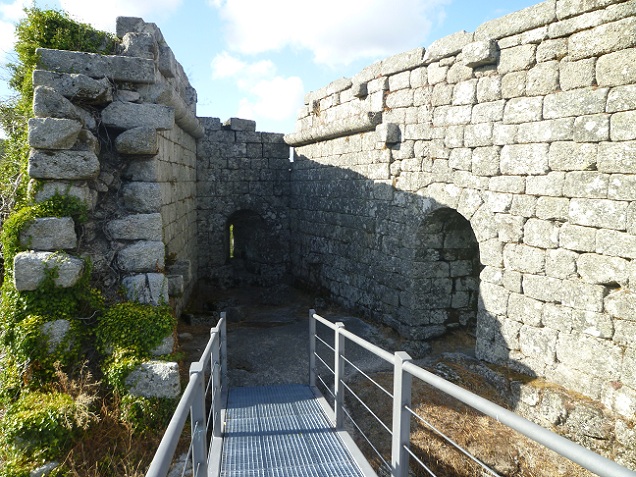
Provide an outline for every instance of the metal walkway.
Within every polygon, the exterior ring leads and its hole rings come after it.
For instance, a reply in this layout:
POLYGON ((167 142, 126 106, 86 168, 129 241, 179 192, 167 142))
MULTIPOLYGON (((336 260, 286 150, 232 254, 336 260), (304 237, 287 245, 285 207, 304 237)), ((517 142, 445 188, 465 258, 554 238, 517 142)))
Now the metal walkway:
POLYGON ((224 436, 221 477, 360 477, 364 475, 347 449, 339 434, 333 427, 308 385, 279 385, 277 386, 232 388, 229 393, 224 436))

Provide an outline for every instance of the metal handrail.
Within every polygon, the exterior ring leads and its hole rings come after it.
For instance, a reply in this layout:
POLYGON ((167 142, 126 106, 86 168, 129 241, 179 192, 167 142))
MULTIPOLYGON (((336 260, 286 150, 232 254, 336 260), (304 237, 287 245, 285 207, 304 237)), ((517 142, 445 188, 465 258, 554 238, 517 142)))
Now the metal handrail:
MULTIPOLYGON (((191 428, 191 441, 187 455, 191 458, 193 477, 200 477, 219 474, 220 461, 212 450, 218 447, 223 432, 221 414, 227 405, 227 360, 226 313, 222 312, 218 324, 210 330, 210 338, 199 361, 191 363, 189 380, 175 411, 146 473, 146 477, 167 477, 181 436, 184 430, 186 421, 190 416, 191 428), (206 396, 211 401, 208 409, 206 403, 206 396), (211 442, 206 442, 211 430, 211 442), (209 380, 204 378, 209 374, 209 380)), ((187 457, 184 467, 189 463, 187 457)))
MULTIPOLYGON (((336 417, 336 427, 342 429, 343 423, 339 416, 350 415, 344 408, 344 390, 348 388, 344 383, 345 374, 344 365, 344 358, 346 338, 393 365, 393 392, 392 443, 391 463, 389 467, 392 477, 408 477, 408 464, 410 455, 415 457, 410 449, 410 419, 413 412, 411 408, 411 386, 413 377, 420 379, 436 389, 495 419, 501 423, 602 477, 636 477, 636 472, 629 469, 534 423, 504 408, 413 364, 409 355, 404 352, 390 353, 349 332, 343 323, 333 323, 316 314, 313 309, 309 311, 310 341, 309 345, 310 357, 309 385, 315 387, 317 378, 324 382, 316 372, 316 356, 326 365, 325 361, 316 354, 316 322, 320 323, 333 330, 335 347, 334 354, 334 413, 336 417)), ((354 426, 359 430, 359 426, 353 421, 354 426)))

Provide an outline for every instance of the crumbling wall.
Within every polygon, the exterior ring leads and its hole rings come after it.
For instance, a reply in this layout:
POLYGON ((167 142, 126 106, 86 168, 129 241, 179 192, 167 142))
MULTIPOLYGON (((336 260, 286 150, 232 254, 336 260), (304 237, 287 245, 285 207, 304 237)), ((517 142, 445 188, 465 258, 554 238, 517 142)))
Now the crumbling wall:
MULTIPOLYGON (((89 206, 89 220, 82 230, 81 253, 92 260, 94 278, 107 293, 114 297, 123 285, 125 298, 144 303, 172 303, 178 313, 197 279, 191 265, 196 262, 196 139, 203 131, 195 115, 196 95, 157 27, 135 18, 118 18, 117 32, 122 41, 121 55, 107 56, 86 53, 39 49, 39 67, 34 73, 34 118, 29 125, 30 144, 33 149, 29 162, 29 175, 38 181, 36 198, 41 201, 57 192, 77 196, 89 206)), ((45 231, 37 234, 46 237, 50 232, 45 231)))
MULTIPOLYGON (((294 133, 285 136, 296 152, 292 175, 292 267, 297 278, 411 337, 430 338, 458 325, 454 305, 447 300, 457 262, 433 254, 445 249, 443 233, 420 234, 420 228, 434 213, 460 214, 470 225, 479 250, 479 303, 476 309, 477 357, 559 384, 602 404, 619 419, 603 421, 604 434, 591 438, 606 451, 615 444, 619 458, 634 465, 634 456, 622 455, 635 435, 627 430, 636 410, 634 326, 635 173, 636 45, 636 1, 550 0, 479 26, 474 33, 459 32, 434 42, 428 49, 418 48, 369 66, 350 79, 342 79, 307 95, 294 133), (438 297, 435 314, 420 300, 438 297)), ((519 394, 520 402, 541 414, 535 392, 519 394)))

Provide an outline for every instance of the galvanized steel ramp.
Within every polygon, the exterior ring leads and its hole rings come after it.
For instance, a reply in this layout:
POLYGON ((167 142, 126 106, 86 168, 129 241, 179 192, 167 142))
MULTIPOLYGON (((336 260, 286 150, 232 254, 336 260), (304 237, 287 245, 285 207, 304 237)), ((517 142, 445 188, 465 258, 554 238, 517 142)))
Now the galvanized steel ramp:
POLYGON ((363 477, 376 475, 345 432, 336 432, 321 405, 320 397, 315 395, 311 388, 305 385, 281 385, 275 386, 234 388, 230 389, 226 414, 220 477, 363 477))

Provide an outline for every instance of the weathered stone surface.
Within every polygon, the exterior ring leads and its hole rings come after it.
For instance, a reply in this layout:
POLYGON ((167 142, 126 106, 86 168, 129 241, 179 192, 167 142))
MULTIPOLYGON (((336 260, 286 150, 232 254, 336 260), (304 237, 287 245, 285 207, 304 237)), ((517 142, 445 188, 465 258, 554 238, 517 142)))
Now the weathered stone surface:
POLYGON ((174 336, 170 335, 165 337, 161 343, 155 348, 150 351, 152 356, 160 356, 172 354, 174 350, 174 336))
POLYGON ((519 71, 525 71, 532 67, 536 62, 536 45, 528 44, 500 50, 500 57, 498 67, 498 73, 503 74, 519 71))
POLYGON ((610 133, 609 115, 605 114, 584 116, 576 118, 574 124, 573 139, 577 142, 601 142, 609 139, 610 133))
POLYGON ((628 261, 617 257, 609 257, 602 255, 587 253, 580 256, 577 261, 577 268, 578 272, 585 281, 589 283, 600 284, 626 284, 628 280, 628 261))
POLYGON ((548 161, 548 157, 549 144, 540 144, 516 145, 503 146, 501 153, 501 162, 500 166, 502 174, 519 175, 543 174, 549 171, 548 161))
POLYGON ((632 48, 619 51, 602 56, 598 60, 596 64, 596 75, 598 86, 614 86, 627 85, 636 82, 636 49, 632 48))
POLYGON ((559 81, 561 89, 565 91, 577 88, 588 87, 593 86, 596 80, 595 71, 595 59, 585 59, 578 61, 563 61, 559 63, 559 81))
POLYGON ((155 62, 148 59, 117 56, 107 56, 91 53, 39 48, 35 51, 38 56, 38 68, 58 73, 83 74, 93 78, 110 78, 116 81, 127 81, 135 83, 155 83, 155 62))
POLYGON ((30 118, 28 125, 28 141, 30 146, 34 148, 51 149, 70 149, 74 145, 78 138, 82 126, 79 121, 67 119, 45 118, 30 118))
POLYGON ((118 152, 122 154, 133 155, 154 155, 158 153, 158 142, 156 130, 152 127, 137 127, 123 132, 115 139, 115 145, 118 152))
POLYGON ((555 142, 550 145, 549 158, 549 165, 552 170, 561 171, 588 170, 592 170, 596 167, 598 146, 595 144, 579 144, 568 142, 555 142))
POLYGON ((462 48, 463 62, 464 65, 472 68, 495 63, 498 57, 498 50, 496 41, 492 40, 479 41, 467 44, 462 48))
POLYGON ((602 199, 581 199, 575 198, 570 201, 569 219, 573 224, 587 226, 623 230, 626 228, 626 211, 628 204, 625 202, 602 199))
POLYGON ((124 185, 122 192, 123 203, 128 210, 139 213, 151 213, 158 212, 161 206, 161 191, 159 183, 145 182, 132 182, 124 185))
POLYGON ((613 0, 558 0, 556 7, 557 18, 561 20, 567 18, 578 15, 580 15, 585 12, 590 11, 597 10, 610 4, 613 3, 613 0))
POLYGON ((112 103, 103 110, 102 115, 102 122, 107 126, 119 129, 131 129, 141 127, 152 128, 158 130, 169 130, 174 126, 175 122, 174 110, 169 107, 157 104, 141 103, 134 103, 117 101, 112 103))
POLYGON ((497 39, 509 36, 548 24, 556 19, 554 6, 552 2, 544 2, 537 5, 526 8, 517 12, 512 13, 500 18, 486 22, 479 26, 475 32, 475 40, 497 39))
POLYGON ((100 164, 98 159, 94 153, 90 151, 82 151, 66 150, 62 151, 32 150, 29 159, 29 166, 28 171, 31 178, 44 179, 71 180, 78 180, 93 179, 99 174, 100 168, 100 164))
POLYGON ((536 357, 541 360, 546 364, 550 364, 554 363, 556 359, 557 341, 558 332, 549 328, 536 328, 532 326, 525 325, 521 327, 519 339, 521 351, 525 355, 531 357, 536 357))
POLYGON ((569 38, 568 49, 569 55, 575 60, 597 56, 631 47, 636 46, 636 39, 633 34, 636 27, 636 17, 631 17, 612 23, 605 24, 597 27, 574 34, 569 38))
POLYGON ((636 258, 636 236, 630 233, 619 232, 612 230, 599 230, 597 233, 597 240, 596 251, 603 254, 613 256, 631 258, 636 258))
POLYGON ((565 180, 563 186, 563 195, 567 197, 607 198, 608 191, 609 175, 593 171, 582 171, 580 172, 570 172, 565 175, 565 180))
POLYGON ((557 349, 557 357, 562 363, 575 369, 579 369, 592 375, 606 379, 617 379, 620 375, 620 371, 622 359, 622 354, 619 347, 605 341, 583 335, 560 333, 557 349))
POLYGON ((106 78, 98 79, 94 79, 82 74, 68 74, 54 73, 50 71, 40 70, 33 71, 33 82, 35 87, 40 86, 46 86, 52 88, 58 93, 67 98, 95 104, 104 104, 113 101, 113 93, 111 84, 106 78))
POLYGON ((556 60, 547 62, 539 63, 528 71, 526 87, 526 94, 530 96, 550 94, 558 88, 559 82, 559 64, 556 60))
POLYGON ((552 277, 564 279, 571 278, 576 278, 577 267, 576 266, 576 261, 578 254, 572 251, 561 249, 552 249, 547 251, 546 256, 545 267, 546 275, 552 277))
POLYGON ((504 248, 503 258, 506 269, 515 270, 524 273, 542 273, 545 268, 545 251, 537 248, 521 244, 507 244, 504 248))
POLYGON ((605 106, 609 89, 605 88, 591 88, 587 89, 580 89, 549 94, 545 98, 543 105, 543 118, 548 119, 602 113, 605 111, 605 106))
POLYGON ((120 250, 117 255, 117 263, 120 269, 126 272, 140 273, 147 272, 155 272, 163 269, 165 262, 165 248, 163 242, 157 241, 139 241, 120 250))
POLYGON ((81 277, 84 270, 84 264, 83 260, 61 253, 45 252, 21 252, 14 257, 14 285, 18 291, 25 291, 36 290, 45 278, 47 270, 56 270, 56 277, 54 280, 55 285, 62 288, 67 288, 75 285, 81 277))
POLYGON ((636 168, 636 141, 625 141, 616 143, 604 142, 599 145, 597 169, 603 172, 628 173, 632 173, 636 168))
POLYGON ((541 326, 542 313, 543 307, 546 305, 543 302, 530 298, 518 293, 511 293, 508 304, 508 317, 521 323, 532 326, 537 327, 541 326))
POLYGON ((425 61, 433 62, 449 56, 453 56, 462 51, 465 46, 473 40, 473 34, 465 31, 459 31, 457 32, 434 41, 426 50, 424 57, 425 61))
POLYGON ((135 396, 165 398, 173 399, 178 397, 181 390, 180 385, 178 364, 174 362, 156 361, 148 361, 140 365, 136 368, 126 377, 125 382, 126 387, 129 393, 135 396))
POLYGON ((23 247, 38 250, 50 251, 59 250, 72 249, 77 246, 77 237, 75 231, 75 225, 73 219, 69 217, 56 218, 51 217, 36 219, 21 230, 20 235, 20 243, 23 247))
POLYGON ((122 39, 123 55, 125 56, 143 58, 154 60, 158 57, 158 45, 153 35, 145 32, 127 32, 122 39))
POLYGON ((624 86, 619 86, 611 89, 608 96, 607 105, 607 112, 610 113, 629 110, 636 109, 636 85, 628 85, 624 86))
POLYGON ((39 118, 80 119, 79 115, 74 105, 67 99, 51 87, 45 86, 37 86, 34 90, 33 109, 34 115, 39 118))
POLYGON ((376 127, 377 140, 385 144, 395 144, 400 142, 401 138, 401 134, 400 129, 398 125, 393 123, 382 123, 376 127))
POLYGON ((141 240, 158 241, 162 240, 162 218, 160 213, 152 213, 150 214, 140 214, 130 215, 120 219, 113 220, 108 223, 108 231, 112 238, 118 240, 141 240))
POLYGON ((144 304, 159 305, 163 305, 168 304, 169 297, 168 294, 168 279, 161 273, 148 273, 125 277, 122 281, 122 285, 126 291, 126 295, 129 300, 144 304))
POLYGON ((84 202, 90 210, 94 207, 96 200, 96 192, 91 190, 87 184, 79 182, 44 181, 40 181, 35 197, 37 202, 42 202, 52 197, 57 194, 61 195, 63 194, 75 197, 84 202))
POLYGON ((395 55, 382 61, 380 70, 381 74, 386 76, 408 70, 412 69, 421 65, 424 59, 425 49, 423 48, 415 48, 415 49, 395 55))
POLYGON ((627 111, 625 112, 619 112, 611 116, 611 126, 610 135, 612 141, 624 141, 636 139, 636 132, 634 129, 634 122, 636 119, 636 111, 627 111))
POLYGON ((504 122, 507 124, 518 124, 542 120, 543 97, 532 97, 528 98, 522 97, 520 98, 511 98, 506 104, 504 111, 504 122))
POLYGON ((533 218, 527 221, 524 227, 524 243, 529 245, 546 249, 556 248, 558 245, 559 225, 551 221, 542 220, 533 218))
POLYGON ((70 329, 70 322, 66 318, 44 323, 41 328, 42 332, 47 337, 47 349, 49 353, 53 353, 62 343, 66 337, 70 329))
POLYGON ((167 275, 168 283, 168 290, 169 296, 182 296, 184 292, 185 285, 184 281, 184 277, 181 275, 167 275))
POLYGON ((605 299, 605 310, 611 315, 623 320, 636 321, 636 294, 628 290, 620 290, 609 294, 605 299))

